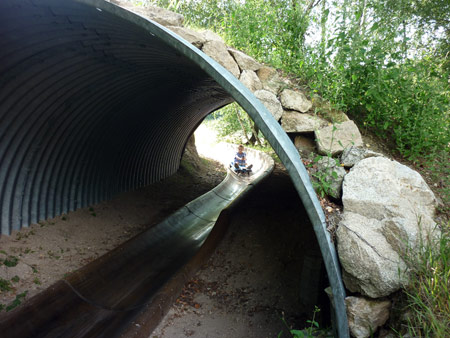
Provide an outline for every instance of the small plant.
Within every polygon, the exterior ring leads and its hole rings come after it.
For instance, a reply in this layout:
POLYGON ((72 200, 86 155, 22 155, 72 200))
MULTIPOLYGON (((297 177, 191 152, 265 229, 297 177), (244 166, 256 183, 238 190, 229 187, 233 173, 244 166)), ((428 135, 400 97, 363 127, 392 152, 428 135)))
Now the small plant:
MULTIPOLYGON (((316 306, 315 307, 312 318, 313 319, 305 321, 309 324, 309 326, 302 330, 294 329, 289 328, 283 316, 282 320, 283 322, 289 330, 290 335, 294 338, 309 338, 316 337, 320 332, 329 330, 321 329, 319 323, 315 320, 316 316, 316 314, 320 312, 320 308, 316 306)), ((278 334, 278 338, 282 338, 283 331, 282 331, 278 334)))
POLYGON ((6 310, 7 312, 12 310, 18 306, 22 303, 23 298, 25 298, 28 292, 29 291, 24 291, 24 292, 18 295, 16 295, 16 297, 7 307, 6 305, 6 310))
POLYGON ((317 170, 310 175, 313 177, 312 183, 313 187, 316 191, 319 196, 323 198, 327 195, 331 195, 332 189, 332 179, 338 179, 338 173, 332 168, 334 167, 331 163, 331 161, 338 161, 330 156, 323 156, 319 155, 314 158, 313 162, 309 166, 311 169, 317 166, 318 162, 325 158, 328 159, 327 165, 324 170, 317 170))
POLYGON ((2 278, 0 278, 0 291, 3 292, 7 291, 11 291, 11 283, 9 281, 2 278))
POLYGON ((67 219, 67 216, 65 215, 64 215, 60 218, 64 221, 68 220, 67 219))
POLYGON ((11 278, 11 281, 15 283, 19 282, 20 279, 17 275, 11 278))
POLYGON ((14 256, 8 256, 3 262, 4 265, 8 267, 15 267, 18 263, 18 258, 14 256))
POLYGON ((41 285, 41 282, 38 277, 35 277, 33 281, 33 283, 37 285, 41 285))
POLYGON ((38 271, 36 267, 35 266, 31 266, 31 267, 33 271, 33 273, 37 273, 38 271))

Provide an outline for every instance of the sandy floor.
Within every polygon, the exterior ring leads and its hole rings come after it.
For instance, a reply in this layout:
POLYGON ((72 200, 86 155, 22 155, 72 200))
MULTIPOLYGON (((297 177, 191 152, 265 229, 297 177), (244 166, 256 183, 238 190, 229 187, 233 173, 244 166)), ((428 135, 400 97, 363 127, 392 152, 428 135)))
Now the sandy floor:
POLYGON ((5 261, 0 267, 0 285, 5 285, 0 290, 0 316, 17 297, 22 301, 43 290, 72 271, 76 270, 144 230, 158 223, 177 209, 198 196, 208 191, 221 182, 225 174, 223 166, 213 162, 204 165, 203 170, 192 172, 183 168, 175 175, 163 181, 136 191, 122 194, 111 200, 33 225, 9 236, 0 236, 0 262, 5 261))

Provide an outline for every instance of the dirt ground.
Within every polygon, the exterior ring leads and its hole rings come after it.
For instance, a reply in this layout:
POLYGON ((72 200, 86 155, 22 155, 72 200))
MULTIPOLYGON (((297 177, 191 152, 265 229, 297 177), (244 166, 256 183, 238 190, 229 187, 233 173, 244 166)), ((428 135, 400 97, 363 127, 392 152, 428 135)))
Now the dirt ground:
POLYGON ((320 306, 321 311, 316 317, 324 327, 330 325, 329 318, 328 300, 323 290, 327 286, 326 277, 318 246, 306 213, 286 171, 281 165, 277 165, 272 175, 247 195, 233 212, 230 227, 225 237, 209 260, 185 287, 182 293, 165 318, 149 338, 190 337, 276 337, 283 330, 283 337, 288 337, 288 327, 305 328, 306 320, 312 318, 314 305, 320 306))
POLYGON ((178 173, 163 181, 136 191, 121 194, 112 200, 104 202, 35 224, 18 232, 13 232, 11 236, 0 236, 0 316, 7 310, 43 290, 72 271, 76 270, 109 251, 130 238, 161 221, 186 203, 208 191, 221 182, 225 175, 223 166, 215 162, 205 162, 200 170, 193 170, 191 162, 180 169, 178 173))

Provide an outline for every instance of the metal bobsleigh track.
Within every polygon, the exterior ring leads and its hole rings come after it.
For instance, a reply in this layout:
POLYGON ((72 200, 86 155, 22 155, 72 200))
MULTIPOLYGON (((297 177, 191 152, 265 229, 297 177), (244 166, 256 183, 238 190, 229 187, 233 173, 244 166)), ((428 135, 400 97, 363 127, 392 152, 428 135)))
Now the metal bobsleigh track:
POLYGON ((32 223, 111 198, 115 194, 150 184, 176 172, 188 138, 207 114, 235 100, 244 108, 270 143, 287 169, 312 222, 320 247, 333 293, 337 330, 340 337, 349 337, 344 298, 345 294, 336 252, 326 228, 325 217, 297 151, 287 135, 260 102, 232 75, 217 63, 181 38, 163 27, 102 0, 1 0, 0 6, 0 228, 3 235, 32 223))

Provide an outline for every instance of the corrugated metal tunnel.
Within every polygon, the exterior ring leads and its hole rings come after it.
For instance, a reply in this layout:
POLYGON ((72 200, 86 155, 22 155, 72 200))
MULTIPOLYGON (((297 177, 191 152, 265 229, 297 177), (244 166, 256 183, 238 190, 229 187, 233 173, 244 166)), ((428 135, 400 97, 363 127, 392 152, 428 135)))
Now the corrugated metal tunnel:
POLYGON ((107 199, 119 192, 138 188, 173 174, 178 168, 186 142, 203 118, 211 112, 235 100, 247 111, 279 156, 289 173, 313 224, 333 291, 339 335, 348 336, 343 287, 336 252, 326 228, 325 217, 298 153, 286 134, 261 103, 235 78, 216 62, 163 27, 101 0, 1 0, 0 5, 0 189, 1 233, 6 234, 35 222, 107 199))
POLYGON ((147 185, 174 173, 178 168, 186 140, 206 115, 231 101, 230 96, 198 66, 137 25, 90 6, 74 2, 62 1, 1 1, 0 6, 0 24, 2 28, 0 41, 0 157, 2 165, 0 172, 2 233, 7 234, 29 224, 110 198, 114 194, 147 185))

